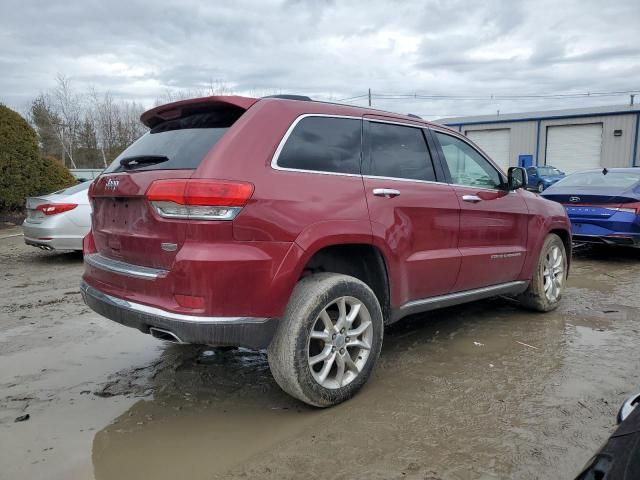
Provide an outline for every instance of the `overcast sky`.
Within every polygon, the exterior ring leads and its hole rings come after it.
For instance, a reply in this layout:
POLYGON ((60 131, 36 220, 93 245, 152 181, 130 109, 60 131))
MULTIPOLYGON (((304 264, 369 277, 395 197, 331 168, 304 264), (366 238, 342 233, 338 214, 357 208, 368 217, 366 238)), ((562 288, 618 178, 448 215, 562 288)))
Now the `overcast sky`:
MULTIPOLYGON (((64 0, 58 1, 0 0, 0 100, 22 112, 34 96, 53 87, 58 72, 70 78, 76 89, 108 90, 118 97, 139 100, 150 106, 167 88, 199 89, 216 80, 224 82, 240 94, 274 92, 307 94, 320 99, 340 99, 362 95, 370 88, 376 93, 483 96, 487 99, 389 100, 374 98, 374 107, 435 117, 562 108, 629 102, 628 96, 578 99, 490 100, 489 95, 509 95, 640 90, 640 0, 476 1, 380 1, 262 0, 212 1, 64 0)), ((351 102, 364 105, 367 99, 356 99, 351 102)))

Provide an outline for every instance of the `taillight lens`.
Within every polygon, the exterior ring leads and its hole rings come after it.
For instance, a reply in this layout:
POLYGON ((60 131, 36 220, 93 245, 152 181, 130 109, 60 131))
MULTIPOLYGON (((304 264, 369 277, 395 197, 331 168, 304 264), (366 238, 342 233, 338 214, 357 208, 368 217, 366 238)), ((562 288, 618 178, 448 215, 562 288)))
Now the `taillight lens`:
POLYGON ((88 197, 89 199, 93 199, 93 194, 95 187, 96 181, 98 180, 95 180, 90 183, 88 190, 88 197))
POLYGON ((177 179, 178 180, 156 180, 149 187, 145 195, 159 215, 166 218, 196 219, 203 220, 233 220, 252 196, 255 187, 250 183, 233 181, 177 179))
POLYGON ((83 239, 83 254, 86 254, 85 255, 94 253, 97 251, 95 243, 95 240, 91 231, 89 231, 89 232, 83 239))
POLYGON ((79 205, 70 203, 59 203, 55 204, 41 204, 35 208, 48 216, 54 215, 75 209, 79 205))
POLYGON ((635 215, 640 215, 640 202, 633 202, 631 203, 627 203, 620 207, 615 209, 615 210, 623 212, 632 213, 637 214, 635 215))

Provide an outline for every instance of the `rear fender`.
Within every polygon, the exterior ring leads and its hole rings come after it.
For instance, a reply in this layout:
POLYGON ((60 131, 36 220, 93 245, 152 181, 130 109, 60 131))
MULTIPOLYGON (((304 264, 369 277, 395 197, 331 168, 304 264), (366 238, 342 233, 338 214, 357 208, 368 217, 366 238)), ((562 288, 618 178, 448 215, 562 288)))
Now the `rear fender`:
POLYGON ((369 221, 347 220, 343 221, 324 221, 315 223, 306 227, 295 240, 279 267, 274 278, 271 291, 281 306, 280 310, 284 313, 286 306, 296 284, 303 274, 306 265, 315 253, 326 247, 337 245, 352 244, 372 244, 371 225, 369 221))

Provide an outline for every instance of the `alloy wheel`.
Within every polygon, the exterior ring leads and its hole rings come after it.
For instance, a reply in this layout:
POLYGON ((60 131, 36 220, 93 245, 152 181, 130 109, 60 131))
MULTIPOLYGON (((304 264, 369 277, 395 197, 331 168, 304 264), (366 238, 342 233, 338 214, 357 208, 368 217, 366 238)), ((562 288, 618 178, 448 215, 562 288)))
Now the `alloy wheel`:
POLYGON ((307 352, 308 364, 314 378, 319 385, 329 389, 335 389, 343 387, 354 381, 358 376, 364 367, 370 354, 373 336, 373 326, 370 314, 365 305, 355 297, 343 296, 332 301, 321 311, 314 323, 309 339, 307 352))
POLYGON ((548 300, 553 302, 557 300, 562 291, 564 280, 564 273, 563 254, 561 250, 558 246, 555 245, 547 252, 543 266, 544 290, 546 296, 548 300))

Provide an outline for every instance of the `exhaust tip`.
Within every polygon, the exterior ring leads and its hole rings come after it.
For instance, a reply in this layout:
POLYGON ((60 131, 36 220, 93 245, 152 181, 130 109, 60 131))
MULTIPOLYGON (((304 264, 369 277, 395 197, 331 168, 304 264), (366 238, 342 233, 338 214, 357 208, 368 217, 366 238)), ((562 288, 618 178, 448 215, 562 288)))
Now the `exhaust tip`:
POLYGON ((185 343, 176 335, 173 332, 155 327, 149 327, 149 333, 155 338, 165 341, 178 344, 183 344, 185 343))

